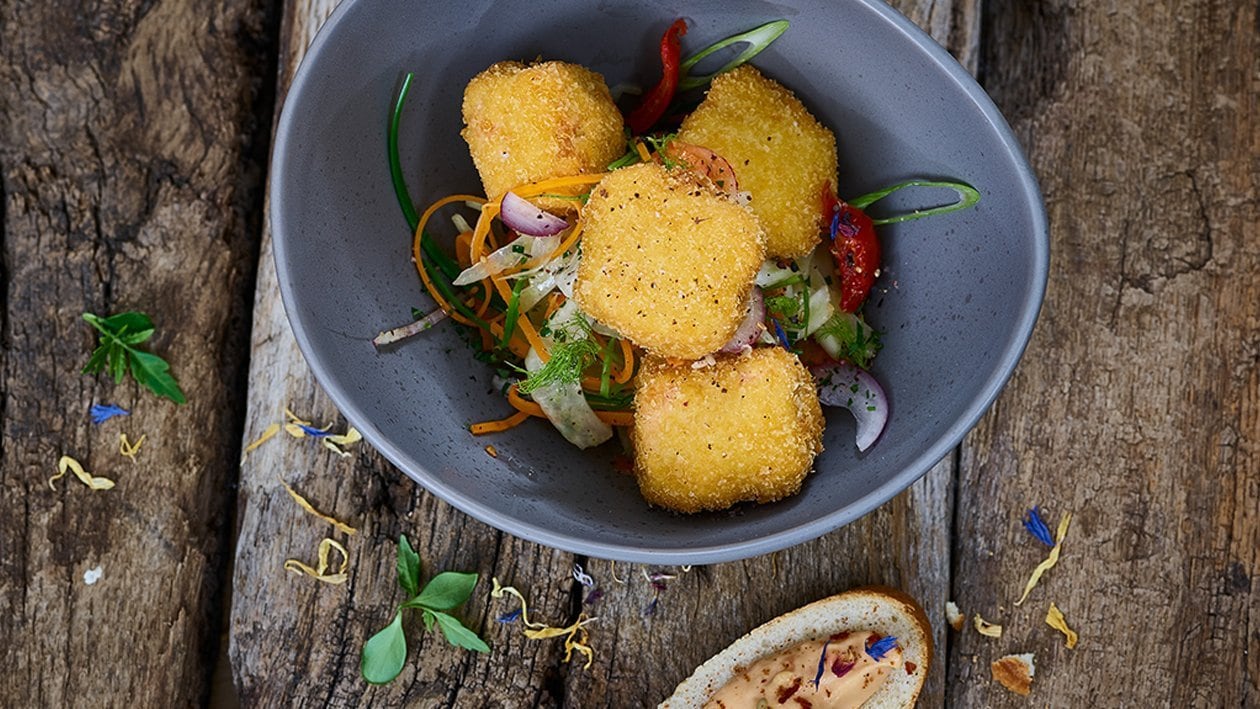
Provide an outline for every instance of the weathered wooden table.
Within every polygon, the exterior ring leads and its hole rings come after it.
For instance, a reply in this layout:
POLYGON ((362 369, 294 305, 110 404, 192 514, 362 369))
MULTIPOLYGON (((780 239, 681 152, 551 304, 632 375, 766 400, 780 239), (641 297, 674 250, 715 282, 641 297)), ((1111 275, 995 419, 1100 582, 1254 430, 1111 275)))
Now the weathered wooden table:
POLYGON ((1052 225, 1052 272, 1044 311, 1026 356, 1004 394, 963 445, 912 488, 856 524, 779 554, 682 572, 582 558, 511 538, 439 503, 362 445, 348 461, 283 436, 240 460, 242 449, 289 407, 322 423, 338 416, 309 375, 282 314, 265 225, 264 186, 272 119, 305 49, 334 0, 139 1, 1 0, 0 5, 0 219, 3 223, 0 553, 0 706, 185 706, 210 702, 223 706, 645 706, 662 698, 700 662, 751 627, 791 608, 858 584, 880 582, 905 588, 924 602, 936 625, 937 654, 922 706, 1260 706, 1260 73, 1260 10, 1244 0, 1145 2, 902 0, 893 2, 977 72, 1027 148, 1042 185, 1052 225), (474 569, 484 577, 464 616, 495 648, 489 657, 451 650, 436 636, 411 627, 411 660, 394 684, 371 688, 358 676, 359 649, 397 604, 392 543, 404 531, 416 542, 427 569, 474 569), (79 375, 93 338, 79 314, 147 310, 159 324, 152 346, 171 360, 190 401, 179 408, 125 382, 79 375), (573 564, 581 564, 604 590, 591 631, 595 663, 565 662, 559 641, 531 641, 494 619, 511 605, 487 597, 491 575, 528 593, 536 617, 567 624, 583 609, 573 564), (282 571, 285 558, 309 559, 331 528, 297 509, 276 479, 281 474, 327 511, 354 524, 349 583, 332 587, 282 571), (1042 552, 1019 527, 1020 512, 1034 504, 1075 514, 1062 561, 1024 607, 1012 603, 1042 552), (990 679, 989 661, 1011 652, 1036 652, 1038 671, 1030 700, 1013 696, 990 679), (1000 640, 946 630, 941 610, 948 599, 1007 627, 1000 640), (94 492, 68 478, 51 491, 47 481, 62 453, 117 481, 114 491, 94 492), (1047 601, 1055 601, 1082 637, 1073 651, 1043 621, 1047 601), (98 401, 122 404, 132 416, 93 427, 86 410, 98 401), (148 436, 134 466, 117 454, 118 433, 148 436), (645 578, 647 571, 677 574, 660 593, 645 578))

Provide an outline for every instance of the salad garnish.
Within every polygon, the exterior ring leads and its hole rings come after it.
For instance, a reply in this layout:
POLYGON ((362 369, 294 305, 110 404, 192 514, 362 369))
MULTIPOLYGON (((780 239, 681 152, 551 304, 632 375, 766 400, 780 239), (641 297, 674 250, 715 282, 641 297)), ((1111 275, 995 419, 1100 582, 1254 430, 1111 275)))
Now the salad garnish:
MULTIPOLYGON (((674 175, 682 175, 725 199, 758 211, 754 195, 741 189, 747 160, 733 162, 708 147, 680 140, 678 133, 660 128, 673 125, 684 109, 684 93, 707 87, 717 76, 749 62, 789 28, 787 20, 777 20, 722 40, 682 59, 686 22, 672 22, 659 43, 661 78, 625 115, 626 153, 606 164, 603 157, 592 172, 535 179, 487 197, 458 194, 439 199, 418 215, 405 183, 399 151, 399 126, 413 74, 403 77, 389 117, 388 145, 391 179, 401 209, 413 234, 412 255, 419 277, 438 308, 426 313, 415 311, 413 322, 381 333, 373 343, 384 347, 429 330, 448 318, 459 324, 477 358, 495 367, 498 385, 514 412, 505 418, 470 424, 470 431, 477 435, 508 430, 533 417, 547 418, 569 441, 585 449, 611 439, 615 428, 634 424, 634 393, 644 354, 631 338, 580 310, 574 298, 590 201, 605 176, 645 162, 674 175), (456 231, 453 253, 443 250, 429 231, 439 210, 447 214, 456 231), (712 74, 691 73, 705 59, 738 44, 748 45, 712 74)), ((823 185, 820 205, 813 195, 801 228, 816 218, 815 248, 802 255, 795 245, 764 262, 749 293, 742 321, 727 342, 712 354, 738 355, 758 346, 778 346, 796 354, 816 378, 820 403, 848 409, 857 421, 856 445, 865 452, 881 434, 889 415, 887 395, 869 370, 882 345, 879 332, 866 321, 862 310, 881 274, 881 246, 876 227, 947 214, 975 206, 981 194, 968 184, 949 180, 911 179, 845 201, 837 196, 830 182, 823 185), (871 216, 865 211, 890 195, 910 189, 951 189, 959 195, 955 202, 900 214, 871 216)), ((712 361, 712 355, 692 363, 696 368, 712 361)), ((523 64, 499 72, 525 71, 523 64)))

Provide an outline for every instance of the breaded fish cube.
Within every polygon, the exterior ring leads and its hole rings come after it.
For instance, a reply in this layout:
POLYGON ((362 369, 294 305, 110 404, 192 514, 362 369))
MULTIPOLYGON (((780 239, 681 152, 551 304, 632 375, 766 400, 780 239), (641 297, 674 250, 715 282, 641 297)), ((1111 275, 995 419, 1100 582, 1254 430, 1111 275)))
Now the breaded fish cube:
POLYGON ((833 132, 818 122, 789 90, 760 74, 755 68, 745 65, 716 77, 702 103, 683 121, 678 140, 708 148, 729 161, 741 190, 751 193, 751 206, 767 232, 767 254, 772 258, 796 258, 808 254, 819 242, 822 218, 821 195, 829 182, 834 190, 837 171, 836 141, 833 132))
POLYGON ((777 347, 756 348, 746 354, 720 358, 715 365, 697 369, 690 364, 672 365, 657 363, 645 366, 636 392, 633 437, 636 476, 643 496, 652 504, 682 512, 725 509, 741 501, 770 502, 796 493, 822 447, 823 416, 812 377, 794 354, 777 347))
POLYGON ((669 170, 651 162, 613 171, 595 187, 583 212, 582 254, 573 295, 584 312, 656 355, 692 360, 720 349, 734 334, 744 316, 756 274, 764 258, 764 233, 751 211, 718 194, 685 169, 669 170))
MULTIPOLYGON (((550 61, 527 66, 518 62, 498 62, 473 78, 465 89, 462 109, 465 126, 462 132, 488 197, 494 198, 519 185, 548 178, 604 171, 607 165, 626 151, 622 118, 601 75, 579 65, 550 61)), ((543 208, 572 207, 571 200, 535 200, 543 208)), ((575 194, 585 188, 555 191, 575 194)))

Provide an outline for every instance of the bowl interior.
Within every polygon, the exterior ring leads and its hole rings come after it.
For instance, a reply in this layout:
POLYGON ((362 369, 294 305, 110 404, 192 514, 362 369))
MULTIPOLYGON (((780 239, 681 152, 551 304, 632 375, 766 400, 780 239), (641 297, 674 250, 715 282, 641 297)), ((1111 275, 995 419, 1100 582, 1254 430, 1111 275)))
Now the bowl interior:
MULTIPOLYGON (((273 159, 271 214, 279 276, 289 319, 314 373, 350 421, 404 472, 462 510, 511 533, 564 549, 606 558, 661 563, 705 563, 749 556, 799 543, 855 519, 912 483, 956 444, 996 396, 1027 341, 1044 290, 1047 256, 1044 218, 1035 183, 1006 125, 981 90, 926 36, 876 0, 843 2, 688 2, 685 52, 772 19, 787 18, 792 27, 753 63, 792 90, 839 139, 840 196, 854 196, 908 177, 947 177, 970 182, 984 195, 975 210, 883 228, 884 273, 865 311, 886 344, 873 369, 891 398, 891 417, 881 440, 864 455, 855 451, 853 421, 846 411, 829 411, 824 451, 801 494, 778 503, 715 514, 680 516, 647 507, 631 477, 614 469, 615 444, 584 452, 567 445, 546 422, 533 420, 509 432, 473 439, 466 425, 511 413, 492 385, 491 376, 449 324, 381 353, 369 341, 379 330, 408 322, 410 307, 430 308, 409 258, 410 233, 392 194, 386 154, 387 111, 403 72, 417 72, 400 130, 404 171, 418 208, 452 192, 479 192, 480 184, 460 134, 462 90, 470 78, 497 60, 541 57, 581 63, 602 73, 609 84, 656 81, 656 42, 680 8, 667 2, 600 3, 511 0, 417 5, 403 0, 346 0, 317 38, 285 102, 273 159)), ((934 206, 952 195, 923 192, 882 205, 887 209, 934 206)), ((432 232, 448 244, 453 231, 440 219, 432 232)))

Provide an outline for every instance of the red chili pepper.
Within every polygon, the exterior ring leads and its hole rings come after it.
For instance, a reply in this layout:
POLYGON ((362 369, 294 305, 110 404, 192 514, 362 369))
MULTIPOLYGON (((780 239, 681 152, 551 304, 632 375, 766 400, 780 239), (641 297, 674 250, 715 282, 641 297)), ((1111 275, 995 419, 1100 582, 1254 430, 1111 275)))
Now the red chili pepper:
POLYGON ((626 120, 633 134, 638 135, 645 133, 660 120, 674 96, 679 81, 681 56, 680 38, 688 32, 685 22, 680 18, 669 27, 663 36, 660 45, 660 52, 662 67, 662 77, 659 83, 644 97, 642 101, 629 115, 626 120))
POLYGON ((832 194, 828 185, 823 194, 824 214, 827 218, 831 241, 830 249, 840 275, 841 309, 850 313, 856 312, 866 299, 875 281, 880 265, 880 248, 872 221, 863 211, 844 202, 832 194))

